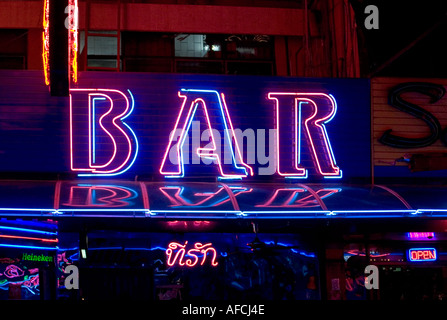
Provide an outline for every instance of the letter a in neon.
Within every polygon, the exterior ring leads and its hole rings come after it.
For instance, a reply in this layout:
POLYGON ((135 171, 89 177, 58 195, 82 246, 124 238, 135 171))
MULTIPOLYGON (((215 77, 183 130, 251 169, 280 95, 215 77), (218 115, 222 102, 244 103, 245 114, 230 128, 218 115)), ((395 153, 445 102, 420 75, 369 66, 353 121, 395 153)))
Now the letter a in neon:
POLYGON ((201 107, 206 118, 206 123, 210 131, 211 147, 207 148, 198 148, 192 151, 199 155, 197 156, 215 160, 218 166, 221 179, 239 179, 253 174, 252 168, 243 162, 242 155, 235 137, 233 127, 226 103, 224 95, 214 90, 206 90, 182 89, 178 94, 183 100, 178 117, 173 129, 173 132, 180 129, 180 136, 175 146, 174 135, 171 135, 160 168, 160 173, 167 177, 183 177, 185 174, 183 158, 183 146, 192 122, 198 108, 201 107), (217 150, 217 137, 213 133, 216 129, 219 133, 222 140, 223 151, 227 154, 230 154, 232 158, 231 164, 224 164, 220 152, 222 150, 217 150), (167 158, 171 148, 176 148, 175 153, 175 158, 173 162, 167 158))
POLYGON ((302 139, 305 138, 317 173, 325 178, 342 178, 342 172, 337 165, 325 126, 325 124, 332 120, 336 113, 337 105, 333 96, 323 93, 300 93, 278 92, 272 92, 268 94, 268 98, 275 101, 275 125, 277 132, 276 143, 277 165, 277 173, 288 178, 308 178, 308 168, 304 168, 301 162, 302 146, 302 139), (287 130, 286 128, 292 126, 294 130, 287 130))
POLYGON ((71 170, 79 172, 78 176, 114 176, 124 173, 134 164, 138 151, 138 142, 135 133, 124 121, 132 112, 134 107, 134 99, 129 89, 127 95, 119 90, 109 89, 70 89, 70 158, 71 170))

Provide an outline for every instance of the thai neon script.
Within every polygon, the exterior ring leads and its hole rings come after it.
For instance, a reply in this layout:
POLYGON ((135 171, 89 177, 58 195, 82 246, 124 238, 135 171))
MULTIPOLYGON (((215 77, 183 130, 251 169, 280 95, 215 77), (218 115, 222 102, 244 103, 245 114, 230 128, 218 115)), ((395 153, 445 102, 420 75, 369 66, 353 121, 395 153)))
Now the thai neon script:
POLYGON ((167 250, 166 248, 167 264, 168 266, 172 266, 176 265, 189 267, 193 267, 200 263, 201 266, 205 265, 206 261, 210 259, 210 265, 214 267, 218 265, 217 258, 217 254, 216 249, 212 247, 212 243, 203 244, 199 242, 195 243, 193 247, 187 250, 188 241, 186 241, 182 244, 177 242, 173 242, 169 243, 167 250), (211 257, 207 259, 209 255, 211 257))
POLYGON ((114 176, 125 172, 133 165, 138 153, 138 141, 134 132, 124 121, 132 112, 134 108, 134 100, 130 89, 126 94, 119 90, 107 89, 70 89, 70 159, 71 170, 79 172, 79 176, 114 176))
POLYGON ((413 239, 422 240, 429 239, 433 239, 435 236, 434 232, 410 232, 407 234, 408 238, 413 239))
POLYGON ((437 254, 436 249, 432 248, 415 248, 413 249, 409 249, 408 254, 409 260, 413 262, 420 261, 435 261, 437 258, 437 254))

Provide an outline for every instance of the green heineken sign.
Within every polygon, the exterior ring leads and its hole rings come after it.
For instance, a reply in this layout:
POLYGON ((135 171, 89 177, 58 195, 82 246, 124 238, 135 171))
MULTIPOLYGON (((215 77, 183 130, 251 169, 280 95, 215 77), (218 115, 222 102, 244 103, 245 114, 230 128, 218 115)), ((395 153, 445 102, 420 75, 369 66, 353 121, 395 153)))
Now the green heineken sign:
POLYGON ((53 256, 49 256, 41 254, 39 255, 24 253, 23 253, 22 257, 22 261, 27 261, 46 262, 53 262, 53 256))

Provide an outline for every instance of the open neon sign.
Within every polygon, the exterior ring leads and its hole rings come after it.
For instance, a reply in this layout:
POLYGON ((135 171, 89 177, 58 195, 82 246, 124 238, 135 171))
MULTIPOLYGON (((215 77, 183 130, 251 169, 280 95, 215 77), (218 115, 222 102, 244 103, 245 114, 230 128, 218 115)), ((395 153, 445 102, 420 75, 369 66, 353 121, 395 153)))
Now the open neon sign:
MULTIPOLYGON (((137 158, 139 146, 137 137, 131 127, 124 120, 131 115, 135 105, 134 97, 129 89, 125 92, 113 89, 70 89, 70 130, 71 170, 78 172, 80 176, 114 176, 122 174, 131 168, 137 158)), ((332 95, 323 93, 271 92, 267 98, 275 103, 273 115, 276 132, 275 151, 277 159, 276 173, 287 178, 304 179, 308 178, 308 169, 301 164, 302 145, 301 141, 305 141, 312 158, 315 173, 324 178, 342 178, 342 170, 338 167, 325 125, 334 118, 337 108, 336 100, 332 95), (292 141, 292 149, 288 141, 292 141)), ((205 117, 210 134, 210 143, 205 147, 197 146, 194 151, 199 157, 211 159, 218 169, 220 179, 241 179, 254 175, 253 168, 244 162, 241 149, 235 135, 233 125, 224 94, 215 90, 183 89, 178 92, 178 97, 182 100, 177 118, 172 132, 179 130, 180 134, 176 142, 172 133, 169 138, 159 168, 160 174, 167 178, 181 178, 185 176, 185 166, 183 144, 199 109, 205 117), (224 163, 216 146, 223 145, 225 155, 230 154, 231 163, 224 163), (174 161, 167 155, 175 151, 174 161), (218 137, 212 132, 218 132, 222 141, 218 141, 218 137)))
POLYGON ((413 248, 408 250, 408 254, 409 260, 413 262, 432 261, 436 261, 437 259, 437 253, 435 248, 413 248))

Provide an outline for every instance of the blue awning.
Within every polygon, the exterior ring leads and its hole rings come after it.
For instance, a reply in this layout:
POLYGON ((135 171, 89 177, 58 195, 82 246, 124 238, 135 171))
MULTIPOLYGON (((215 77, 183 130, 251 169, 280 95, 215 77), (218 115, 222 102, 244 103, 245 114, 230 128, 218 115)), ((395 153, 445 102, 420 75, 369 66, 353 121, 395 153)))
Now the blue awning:
POLYGON ((340 218, 435 217, 447 217, 447 186, 389 185, 313 184, 291 183, 176 182, 102 181, 93 180, 45 181, 15 181, 0 181, 0 217, 128 217, 182 219, 218 219, 235 218, 266 219, 340 218))

